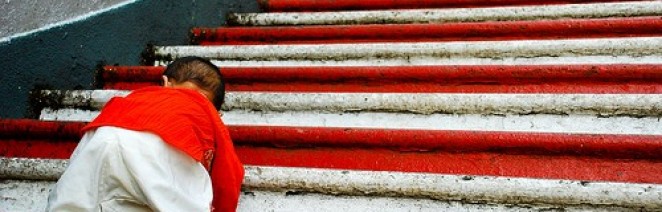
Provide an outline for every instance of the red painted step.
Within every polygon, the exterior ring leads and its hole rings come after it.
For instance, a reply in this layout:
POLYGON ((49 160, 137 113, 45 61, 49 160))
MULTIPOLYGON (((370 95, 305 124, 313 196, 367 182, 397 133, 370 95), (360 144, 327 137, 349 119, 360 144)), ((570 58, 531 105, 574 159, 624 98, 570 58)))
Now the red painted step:
MULTIPOLYGON (((502 176, 553 179, 562 179, 662 184, 662 160, 646 160, 616 159, 574 156, 524 155, 487 152, 473 152, 463 153, 431 151, 433 152, 398 151, 386 149, 344 148, 321 147, 315 148, 274 148, 254 146, 236 146, 236 151, 241 161, 248 165, 344 169, 359 170, 413 172, 448 174, 502 176)), ((50 141, 13 141, 1 140, 0 157, 17 157, 63 159, 67 159, 75 147, 76 142, 60 143, 54 143, 50 141), (6 152, 10 148, 16 151, 6 152)))
MULTIPOLYGON (((330 84, 308 83, 291 83, 287 84, 267 83, 252 83, 248 84, 228 84, 226 90, 231 91, 276 92, 330 92, 353 93, 536 93, 559 94, 575 93, 578 94, 658 94, 662 93, 662 85, 658 83, 584 83, 580 84, 572 83, 552 83, 520 85, 481 85, 477 84, 469 85, 443 85, 432 83, 409 83, 405 84, 399 83, 361 84, 354 83, 352 84, 330 84)), ((132 90, 148 86, 158 86, 158 83, 111 83, 103 88, 107 89, 132 90)))
POLYGON ((232 27, 210 28, 193 28, 190 35, 192 43, 206 45, 232 45, 265 44, 352 43, 379 42, 411 42, 444 41, 512 40, 535 39, 586 38, 617 37, 656 36, 662 35, 662 17, 658 16, 651 17, 612 18, 598 19, 569 19, 525 21, 502 21, 459 23, 407 24, 370 25, 338 25, 316 26, 278 27, 232 27))
POLYGON ((265 166, 304 167, 380 171, 414 172, 448 174, 501 176, 550 179, 565 179, 599 181, 607 181, 662 184, 662 160, 633 160, 594 158, 577 156, 515 155, 511 154, 478 152, 466 153, 436 152, 404 152, 382 149, 309 148, 289 149, 259 147, 237 146, 236 149, 240 159, 245 164, 265 166))
MULTIPOLYGON (((662 184, 662 160, 647 160, 615 159, 574 156, 524 155, 489 152, 475 152, 461 153, 433 151, 429 152, 405 152, 378 148, 374 149, 356 148, 332 148, 328 147, 308 148, 276 148, 249 146, 236 146, 236 151, 242 162, 247 165, 294 167, 325 168, 359 170, 413 172, 470 175, 481 175, 555 179, 561 179, 662 184)), ((51 158, 62 159, 68 158, 75 146, 75 142, 53 144, 47 141, 8 141, 4 141, 0 149, 1 156, 7 157, 51 158), (5 152, 9 145, 13 149, 25 151, 17 152, 5 152), (64 154, 66 151, 66 156, 53 154, 64 154)))
MULTIPOLYGON (((448 152, 497 152, 511 154, 559 155, 575 155, 611 158, 643 158, 662 161, 662 136, 650 135, 571 134, 553 133, 511 132, 454 130, 422 130, 310 127, 264 126, 229 126, 230 133, 235 143, 241 146, 260 146, 286 148, 310 148, 323 147, 377 149, 392 149, 400 151, 429 152, 441 151, 448 152)), ((76 143, 79 138, 79 131, 85 123, 73 122, 50 122, 31 120, 0 120, 0 141, 13 145, 1 145, 0 152, 3 156, 22 157, 42 157, 53 154, 50 149, 40 148, 55 143, 67 144, 76 143)), ((70 154, 56 154, 57 158, 67 158, 70 154)))
MULTIPOLYGON (((389 67, 228 67, 221 68, 228 83, 228 91, 317 92, 396 92, 400 93, 417 92, 474 93, 662 93, 662 65, 645 65, 617 64, 615 65, 547 65, 525 66, 415 66, 389 67)), ((101 88, 129 90, 151 85, 158 85, 164 67, 157 67, 106 66, 100 73, 99 81, 103 83, 101 88)))
POLYGON ((359 1, 355 0, 257 0, 263 10, 271 12, 294 11, 321 11, 344 10, 364 10, 387 9, 405 9, 428 8, 445 8, 468 7, 486 7, 503 6, 526 5, 564 4, 581 3, 608 2, 618 2, 618 0, 541 0, 537 1, 517 0, 363 0, 359 1))
MULTIPOLYGON (((237 152, 243 162, 248 165, 325 168, 360 170, 415 172, 473 175, 483 175, 559 179, 645 183, 662 184, 662 168, 660 136, 599 135, 595 136, 577 135, 522 133, 451 131, 434 131, 354 129, 231 126, 230 131, 237 145, 237 152), (616 151, 634 155, 647 155, 653 157, 648 159, 624 159, 604 157, 588 157, 584 155, 553 155, 541 154, 533 147, 531 153, 525 150, 537 145, 544 151, 567 150, 564 148, 581 151, 592 149, 608 153, 616 151), (420 146, 441 147, 450 151, 427 151, 417 150, 420 146), (525 154, 511 154, 508 149, 520 150, 525 154), (467 148, 480 151, 460 152, 467 148), (290 147, 270 147, 262 144, 290 147)), ((71 137, 78 136, 77 129, 85 123, 44 122, 32 120, 0 120, 0 156, 7 157, 50 158, 67 159, 78 141, 71 137)))

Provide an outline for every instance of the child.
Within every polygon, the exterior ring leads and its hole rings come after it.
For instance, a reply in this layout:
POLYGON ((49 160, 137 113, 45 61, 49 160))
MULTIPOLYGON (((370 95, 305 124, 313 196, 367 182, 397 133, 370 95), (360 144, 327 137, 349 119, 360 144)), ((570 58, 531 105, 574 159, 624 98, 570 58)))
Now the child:
POLYGON ((218 110, 224 99, 224 83, 218 68, 208 61, 197 57, 185 57, 175 61, 166 68, 163 78, 164 86, 139 89, 124 97, 115 97, 109 101, 95 120, 83 128, 84 135, 71 157, 69 165, 51 192, 47 211, 211 211, 236 211, 244 170, 234 151, 227 129, 219 117, 218 110))

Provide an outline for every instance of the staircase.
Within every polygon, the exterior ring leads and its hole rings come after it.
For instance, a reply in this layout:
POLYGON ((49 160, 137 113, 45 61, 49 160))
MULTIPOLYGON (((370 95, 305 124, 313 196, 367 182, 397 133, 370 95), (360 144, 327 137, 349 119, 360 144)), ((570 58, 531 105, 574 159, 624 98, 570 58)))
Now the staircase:
POLYGON ((511 211, 547 210, 594 211, 662 211, 662 27, 662 1, 465 0, 461 1, 367 0, 260 0, 265 13, 230 14, 228 27, 191 29, 191 46, 152 46, 143 56, 145 66, 106 66, 98 70, 98 90, 44 90, 33 94, 33 107, 40 111, 39 120, 0 120, 0 211, 38 211, 44 207, 49 189, 62 172, 79 138, 78 129, 95 117, 110 97, 127 95, 132 89, 158 84, 165 64, 181 56, 207 57, 220 67, 228 83, 222 118, 228 126, 239 156, 247 171, 238 211, 511 211))

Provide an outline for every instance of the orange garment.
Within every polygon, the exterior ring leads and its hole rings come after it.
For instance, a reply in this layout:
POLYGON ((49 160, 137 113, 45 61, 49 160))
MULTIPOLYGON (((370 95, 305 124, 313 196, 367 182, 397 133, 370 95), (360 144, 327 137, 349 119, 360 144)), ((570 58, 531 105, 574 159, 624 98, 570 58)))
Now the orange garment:
POLYGON ((83 132, 103 126, 112 126, 137 131, 148 131, 160 136, 162 140, 185 153, 203 164, 210 173, 214 195, 212 206, 216 211, 235 211, 238 203, 239 195, 244 174, 243 166, 236 155, 229 133, 219 116, 217 111, 209 100, 195 90, 157 87, 148 87, 133 91, 128 96, 112 98, 105 106, 97 118, 81 130, 83 132))

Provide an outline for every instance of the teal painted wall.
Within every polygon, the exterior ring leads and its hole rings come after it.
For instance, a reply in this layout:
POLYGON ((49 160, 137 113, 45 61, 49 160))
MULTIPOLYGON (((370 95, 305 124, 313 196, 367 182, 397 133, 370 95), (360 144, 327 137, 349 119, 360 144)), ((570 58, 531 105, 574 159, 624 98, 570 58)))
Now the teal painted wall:
POLYGON ((140 54, 149 42, 158 45, 188 45, 188 32, 191 27, 198 26, 214 27, 224 25, 226 14, 232 12, 258 12, 257 1, 225 0, 198 0, 188 1, 166 0, 143 0, 81 21, 26 36, 13 39, 0 45, 0 117, 5 118, 30 117, 28 102, 29 91, 37 87, 56 89, 92 89, 95 69, 99 63, 107 64, 138 65, 140 60, 140 54))

